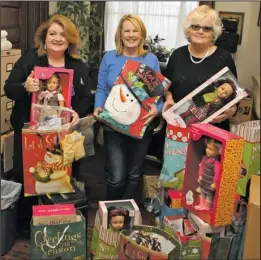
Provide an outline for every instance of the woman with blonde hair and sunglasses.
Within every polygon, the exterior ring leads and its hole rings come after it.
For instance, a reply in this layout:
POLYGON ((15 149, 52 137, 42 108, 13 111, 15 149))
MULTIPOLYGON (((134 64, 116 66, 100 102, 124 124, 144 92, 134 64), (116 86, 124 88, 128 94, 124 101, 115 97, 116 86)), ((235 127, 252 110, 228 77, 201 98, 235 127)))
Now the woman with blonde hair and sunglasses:
MULTIPOLYGON (((92 112, 92 98, 90 88, 88 82, 87 68, 81 60, 77 50, 80 40, 78 30, 71 20, 65 16, 55 14, 49 20, 40 25, 35 34, 35 48, 26 52, 16 63, 5 83, 4 90, 7 97, 15 101, 11 116, 11 121, 14 131, 14 177, 15 181, 23 184, 22 136, 22 129, 25 123, 30 121, 31 98, 33 93, 39 91, 39 79, 34 78, 34 66, 62 68, 74 70, 73 84, 73 88, 71 100, 72 108, 75 111, 72 118, 72 124, 76 123, 79 117, 83 117, 92 112)), ((19 232, 26 231, 30 233, 30 222, 32 214, 32 204, 34 204, 33 198, 24 198, 22 192, 19 209, 19 218, 18 227, 24 229, 19 232)), ((72 171, 73 176, 78 179, 79 171, 79 165, 80 161, 73 162, 72 171)))
MULTIPOLYGON (((103 125, 104 133, 104 140, 107 156, 109 175, 107 185, 107 200, 124 199, 137 199, 136 195, 141 191, 142 175, 142 166, 153 134, 153 130, 157 125, 156 117, 162 111, 163 101, 156 105, 150 105, 150 112, 143 118, 148 127, 142 139, 135 139, 117 132, 107 126, 103 125)), ((155 55, 146 51, 143 46, 146 38, 146 29, 141 19, 135 15, 124 15, 120 21, 115 36, 115 40, 116 50, 108 51, 104 56, 100 66, 98 78, 98 84, 95 99, 95 108, 94 115, 97 117, 102 110, 109 92, 113 85, 123 66, 127 60, 134 60, 145 64, 157 71, 160 71, 158 59, 155 55)))
MULTIPOLYGON (((180 47, 173 52, 170 58, 164 75, 172 81, 172 85, 166 93, 166 101, 163 108, 164 111, 171 107, 174 103, 179 101, 199 86, 204 82, 222 69, 227 66, 237 78, 237 73, 235 64, 229 52, 216 46, 215 42, 222 32, 222 23, 217 12, 205 5, 203 5, 196 8, 188 15, 184 25, 184 33, 189 43, 188 45, 180 47)), ((233 106, 212 121, 217 126, 226 130, 229 130, 229 123, 228 119, 233 116, 236 111, 236 106, 233 106)))

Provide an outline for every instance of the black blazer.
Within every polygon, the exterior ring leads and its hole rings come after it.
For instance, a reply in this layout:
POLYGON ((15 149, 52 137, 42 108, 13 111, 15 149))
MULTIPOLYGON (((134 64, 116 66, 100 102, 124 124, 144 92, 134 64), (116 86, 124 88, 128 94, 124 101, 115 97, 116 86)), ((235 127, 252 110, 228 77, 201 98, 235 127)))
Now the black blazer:
MULTIPOLYGON (((26 91, 24 87, 24 83, 31 72, 34 68, 34 66, 44 67, 48 67, 48 60, 46 55, 42 56, 38 56, 36 48, 26 52, 15 64, 7 80, 5 81, 4 90, 7 97, 15 101, 11 116, 11 123, 14 129, 19 129, 23 128, 25 122, 30 122, 31 99, 32 95, 26 91)), ((81 118, 92 112, 93 105, 93 101, 90 88, 88 72, 87 68, 81 60, 73 58, 66 53, 65 58, 65 68, 74 70, 73 84, 75 95, 73 96, 71 101, 72 107, 79 115, 81 118)))

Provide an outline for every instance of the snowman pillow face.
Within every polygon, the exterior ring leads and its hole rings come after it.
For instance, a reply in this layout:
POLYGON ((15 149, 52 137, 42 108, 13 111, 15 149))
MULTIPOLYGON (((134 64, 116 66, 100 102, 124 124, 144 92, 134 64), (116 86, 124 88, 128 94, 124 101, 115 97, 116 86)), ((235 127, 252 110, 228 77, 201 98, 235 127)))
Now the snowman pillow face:
POLYGON ((111 91, 107 99, 105 104, 105 108, 109 113, 112 118, 112 119, 121 124, 126 125, 130 125, 136 121, 139 118, 141 110, 140 104, 129 90, 126 85, 122 84, 120 84, 112 87, 111 91))

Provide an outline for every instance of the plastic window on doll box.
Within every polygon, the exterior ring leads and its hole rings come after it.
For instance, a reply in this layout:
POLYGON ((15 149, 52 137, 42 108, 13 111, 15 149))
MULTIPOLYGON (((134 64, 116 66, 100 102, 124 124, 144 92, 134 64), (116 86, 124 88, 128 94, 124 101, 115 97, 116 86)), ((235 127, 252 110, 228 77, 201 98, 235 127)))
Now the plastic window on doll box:
POLYGON ((60 82, 60 78, 59 74, 55 73, 48 79, 43 81, 42 80, 43 88, 37 96, 37 104, 41 105, 50 106, 60 106, 64 107, 65 105, 64 96, 63 98, 62 91, 60 82))
POLYGON ((125 228, 129 228, 130 222, 129 210, 125 209, 126 208, 120 207, 110 206, 108 209, 108 228, 113 231, 115 232, 119 232, 123 229, 125 228))
POLYGON ((198 180, 199 186, 196 191, 200 194, 199 197, 199 204, 194 208, 197 210, 203 210, 210 211, 212 210, 213 202, 215 197, 216 183, 220 177, 220 171, 221 167, 220 162, 220 156, 222 152, 222 143, 216 140, 207 138, 205 140, 205 146, 206 144, 205 151, 206 155, 202 159, 199 165, 198 180))
POLYGON ((235 83, 231 79, 227 78, 218 80, 206 88, 210 91, 205 91, 198 94, 192 98, 193 104, 189 106, 187 110, 179 115, 188 126, 193 123, 201 122, 213 114, 236 97, 236 90, 237 88, 235 83))

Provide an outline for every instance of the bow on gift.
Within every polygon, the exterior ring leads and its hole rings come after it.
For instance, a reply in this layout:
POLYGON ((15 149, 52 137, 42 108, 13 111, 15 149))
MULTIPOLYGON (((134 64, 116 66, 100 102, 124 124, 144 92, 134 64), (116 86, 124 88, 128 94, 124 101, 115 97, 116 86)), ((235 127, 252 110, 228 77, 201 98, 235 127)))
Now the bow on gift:
POLYGON ((128 216, 128 210, 126 210, 123 208, 116 208, 118 209, 114 209, 109 212, 109 217, 120 216, 128 216))

